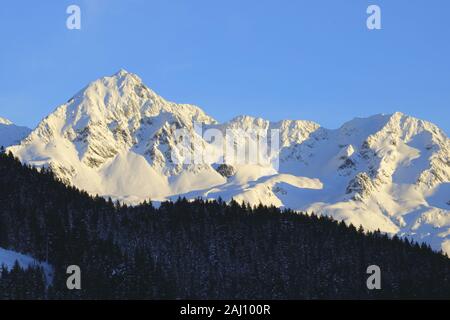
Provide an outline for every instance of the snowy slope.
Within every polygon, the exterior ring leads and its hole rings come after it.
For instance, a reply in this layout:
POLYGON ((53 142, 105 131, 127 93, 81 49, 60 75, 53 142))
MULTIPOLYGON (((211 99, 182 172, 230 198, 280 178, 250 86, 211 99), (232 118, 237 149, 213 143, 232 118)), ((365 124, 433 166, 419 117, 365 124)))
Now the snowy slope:
POLYGON ((30 134, 31 130, 25 127, 16 126, 10 121, 4 118, 0 118, 0 146, 7 147, 16 144, 20 143, 21 140, 30 134))
POLYGON ((37 266, 42 267, 46 276, 46 280, 49 285, 52 281, 53 277, 53 268, 49 264, 40 262, 29 256, 18 253, 17 252, 0 248, 0 266, 6 266, 7 269, 10 270, 12 269, 16 261, 18 262, 22 269, 26 269, 32 266, 37 266))
POLYGON ((6 125, 10 125, 13 123, 7 119, 0 117, 0 124, 6 125))
POLYGON ((376 230, 410 237, 418 241, 426 241, 438 250, 442 249, 450 254, 450 143, 445 133, 431 123, 410 117, 400 113, 389 115, 379 115, 364 119, 354 119, 336 130, 320 128, 310 134, 309 138, 299 143, 289 144, 282 148, 280 154, 280 166, 277 172, 252 176, 252 179, 240 179, 240 175, 252 172, 256 168, 244 168, 229 179, 226 184, 210 189, 185 194, 189 199, 201 196, 212 199, 220 197, 226 200, 234 199, 255 204, 260 202, 305 211, 329 215, 369 230, 376 230))
POLYGON ((411 237, 416 240, 429 242, 435 249, 442 249, 450 253, 450 141, 444 132, 431 123, 399 113, 354 119, 335 130, 329 130, 309 121, 291 121, 272 122, 243 115, 221 125, 196 106, 168 102, 144 85, 138 76, 122 70, 114 75, 94 81, 42 121, 20 145, 8 148, 23 161, 38 166, 50 166, 65 183, 72 184, 95 195, 109 196, 131 203, 150 199, 160 201, 180 196, 231 199, 257 204, 261 203, 329 215, 366 228, 411 237), (249 141, 267 140, 267 149, 257 150, 257 161, 242 162, 233 157, 224 159, 214 133, 226 134, 234 140, 226 149, 244 145, 249 141), (189 140, 182 139, 176 134, 181 128, 191 136, 189 140), (193 163, 188 161, 193 154, 203 161, 193 163), (279 134, 275 137, 271 134, 275 131, 279 134))

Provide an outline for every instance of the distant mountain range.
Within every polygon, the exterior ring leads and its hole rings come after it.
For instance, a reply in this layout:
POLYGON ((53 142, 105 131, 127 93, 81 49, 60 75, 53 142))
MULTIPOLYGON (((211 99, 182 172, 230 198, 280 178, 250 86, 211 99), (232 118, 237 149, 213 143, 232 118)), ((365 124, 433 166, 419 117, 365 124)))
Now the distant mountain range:
POLYGON ((10 121, 1 117, 0 118, 0 146, 11 146, 9 145, 19 144, 21 140, 22 140, 30 134, 31 129, 24 127, 16 126, 10 121))
POLYGON ((409 237, 417 241, 429 243, 433 248, 450 254, 450 140, 445 133, 432 123, 398 113, 351 120, 335 130, 324 129, 314 122, 289 120, 276 122, 245 116, 220 124, 197 106, 168 102, 143 84, 140 78, 134 74, 122 70, 112 76, 99 79, 91 83, 48 116, 32 131, 0 118, 0 145, 7 147, 23 162, 39 167, 50 167, 61 180, 95 195, 110 197, 134 204, 150 199, 157 202, 182 197, 245 201, 253 205, 264 204, 327 215, 366 228, 409 237), (216 141, 198 131, 200 130, 233 137, 232 148, 259 142, 261 137, 267 140, 268 152, 257 151, 259 162, 225 161, 216 141), (188 143, 177 134, 182 130, 190 137, 188 143), (192 156, 201 155, 201 162, 186 161, 192 156))

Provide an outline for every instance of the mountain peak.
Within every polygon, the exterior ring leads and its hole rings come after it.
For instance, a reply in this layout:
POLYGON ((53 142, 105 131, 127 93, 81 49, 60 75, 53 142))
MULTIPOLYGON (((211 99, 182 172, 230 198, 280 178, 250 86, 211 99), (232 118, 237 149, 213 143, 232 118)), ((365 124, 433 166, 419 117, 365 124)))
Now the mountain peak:
POLYGON ((360 130, 365 133, 374 134, 380 131, 389 132, 389 133, 396 132, 398 133, 403 132, 406 136, 411 136, 425 130, 437 134, 444 136, 445 135, 442 130, 432 123, 428 121, 419 119, 413 116, 399 112, 388 114, 382 113, 367 117, 357 117, 343 124, 340 129, 346 131, 356 131, 360 130))
POLYGON ((0 146, 7 147, 17 144, 29 134, 31 130, 25 127, 17 126, 7 119, 0 117, 0 146))
POLYGON ((12 125, 13 123, 9 120, 5 118, 0 117, 0 124, 7 125, 12 125))
POLYGON ((119 80, 128 79, 133 79, 140 83, 142 83, 142 81, 140 77, 136 74, 128 71, 122 68, 121 69, 111 76, 111 78, 114 78, 119 80))
POLYGON ((115 75, 117 75, 122 76, 127 74, 131 74, 130 72, 123 68, 122 68, 118 70, 115 75))
MULTIPOLYGON (((449 154, 450 140, 441 130, 431 123, 398 112, 353 119, 338 129, 329 130, 309 121, 287 121, 274 122, 248 116, 237 117, 227 123, 219 124, 198 107, 167 101, 148 88, 137 75, 122 69, 113 75, 97 79, 41 122, 37 128, 20 143, 7 149, 24 162, 38 167, 49 166, 58 178, 90 193, 136 203, 149 198, 162 201, 181 196, 191 199, 199 197, 241 201, 254 205, 283 206, 290 209, 328 215, 355 225, 362 225, 366 229, 406 235, 428 242, 438 249, 450 242, 449 228, 448 185, 450 178, 449 154), (228 168, 232 176, 224 175, 217 168, 224 157, 232 156, 233 168, 228 168), (279 149, 273 142, 271 129, 279 130, 279 149), (221 145, 221 133, 229 134, 231 145, 221 145), (197 131, 197 123, 205 124, 205 128, 215 130, 207 132, 197 131), (266 146, 270 147, 270 164, 258 162, 267 158, 266 146), (180 129, 189 136, 179 135, 180 129)), ((16 143, 19 139, 8 139, 6 146, 16 143)), ((0 129, 6 131, 15 127, 2 125, 0 129)), ((0 144, 6 135, 0 131, 0 144)))

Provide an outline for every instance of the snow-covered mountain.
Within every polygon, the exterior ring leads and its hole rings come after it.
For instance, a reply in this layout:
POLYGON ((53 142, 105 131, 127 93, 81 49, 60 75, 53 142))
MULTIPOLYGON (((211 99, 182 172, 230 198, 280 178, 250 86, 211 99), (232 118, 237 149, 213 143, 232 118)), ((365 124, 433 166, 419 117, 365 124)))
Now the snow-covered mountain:
POLYGON ((27 136, 31 133, 31 129, 14 125, 12 122, 4 118, 0 117, 0 146, 7 147, 12 145, 17 144, 27 136))
MULTIPOLYGON (((23 161, 38 166, 50 166, 63 181, 85 190, 94 195, 110 196, 133 204, 148 199, 160 201, 178 196, 231 199, 248 202, 255 205, 261 203, 329 215, 366 228, 407 236, 430 243, 435 249, 442 249, 450 255, 450 141, 444 132, 431 123, 399 113, 352 120, 336 130, 328 130, 310 121, 292 121, 270 122, 262 119, 242 116, 221 124, 195 106, 168 102, 144 85, 136 75, 121 70, 117 74, 94 81, 42 121, 35 130, 18 145, 8 148, 23 161), (266 148, 256 148, 256 161, 239 161, 239 157, 228 157, 228 151, 246 144, 265 141, 266 148), (233 142, 224 146, 218 142, 221 133, 233 142), (180 136, 179 131, 184 131, 186 135, 180 136)), ((244 158, 248 160, 249 149, 244 148, 244 158)))

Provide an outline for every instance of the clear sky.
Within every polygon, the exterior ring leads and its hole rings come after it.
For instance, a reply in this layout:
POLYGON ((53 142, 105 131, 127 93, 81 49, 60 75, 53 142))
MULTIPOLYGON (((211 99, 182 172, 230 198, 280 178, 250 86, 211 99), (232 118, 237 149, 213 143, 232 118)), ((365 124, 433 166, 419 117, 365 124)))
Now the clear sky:
POLYGON ((124 68, 139 75, 147 85, 164 97, 175 102, 196 104, 221 122, 241 114, 260 116, 271 120, 292 119, 313 120, 328 128, 335 128, 354 117, 399 111, 434 122, 449 133, 450 127, 450 1, 445 0, 233 0, 36 0, 4 0, 0 7, 0 115, 20 124, 31 127, 91 81, 124 68), (71 3, 81 6, 82 30, 66 29, 66 9, 71 3), (368 30, 366 26, 368 4, 376 4, 381 7, 382 30, 368 30))

